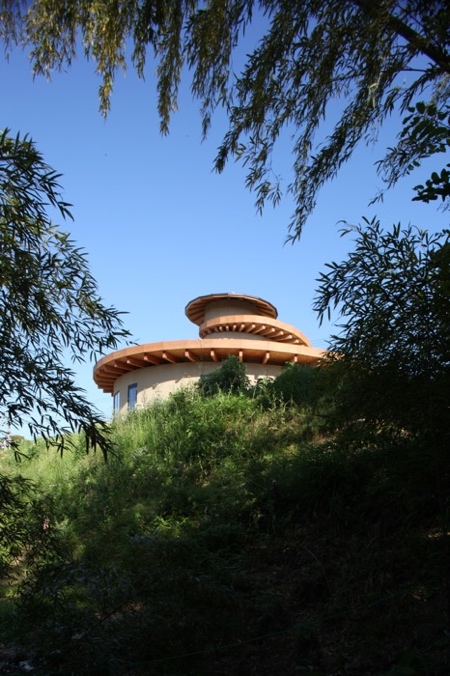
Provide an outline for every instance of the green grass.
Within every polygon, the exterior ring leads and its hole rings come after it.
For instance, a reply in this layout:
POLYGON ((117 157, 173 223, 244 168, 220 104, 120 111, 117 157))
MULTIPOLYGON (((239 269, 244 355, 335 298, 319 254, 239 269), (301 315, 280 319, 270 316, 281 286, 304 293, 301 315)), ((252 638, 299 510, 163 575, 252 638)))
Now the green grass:
POLYGON ((448 643, 445 590, 447 563, 446 541, 440 529, 440 512, 433 459, 409 440, 361 434, 325 435, 311 410, 264 402, 241 395, 206 397, 190 390, 111 423, 117 452, 105 463, 101 455, 82 453, 82 440, 74 439, 75 450, 61 459, 51 450, 28 444, 30 459, 18 464, 3 458, 0 473, 32 482, 15 507, 21 530, 14 551, 3 543, 4 570, 0 616, 0 642, 18 644, 42 674, 257 674, 395 674, 448 674, 448 643), (42 532, 42 519, 48 517, 51 530, 42 532))

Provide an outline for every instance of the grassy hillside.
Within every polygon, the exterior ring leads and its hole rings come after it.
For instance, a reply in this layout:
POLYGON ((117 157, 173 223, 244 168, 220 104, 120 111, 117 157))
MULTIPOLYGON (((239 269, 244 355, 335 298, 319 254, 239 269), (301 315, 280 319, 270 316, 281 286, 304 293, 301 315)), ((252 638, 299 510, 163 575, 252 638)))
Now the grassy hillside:
POLYGON ((97 454, 84 455, 84 440, 74 437, 75 450, 61 459, 40 445, 25 444, 29 458, 18 464, 5 455, 0 466, 4 478, 0 491, 2 515, 0 644, 14 657, 0 657, 0 672, 21 673, 20 660, 27 660, 37 674, 274 675, 312 674, 333 676, 449 674, 449 562, 442 507, 442 472, 437 482, 435 462, 427 450, 401 434, 367 434, 357 424, 344 432, 334 431, 307 407, 292 406, 242 394, 207 396, 187 391, 112 424, 117 453, 106 462, 97 454))

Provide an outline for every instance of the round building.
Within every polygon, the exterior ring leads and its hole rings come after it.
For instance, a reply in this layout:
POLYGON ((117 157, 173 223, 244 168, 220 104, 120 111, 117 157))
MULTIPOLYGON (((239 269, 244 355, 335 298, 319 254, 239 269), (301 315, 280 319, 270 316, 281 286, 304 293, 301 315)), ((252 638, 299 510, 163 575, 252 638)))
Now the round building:
POLYGON ((138 406, 143 406, 158 397, 163 397, 213 371, 230 355, 234 355, 246 365, 247 375, 252 383, 261 377, 275 377, 286 363, 315 364, 324 356, 325 351, 312 347, 307 337, 296 328, 277 319, 277 310, 271 303, 257 297, 233 293, 218 293, 195 298, 185 308, 186 316, 199 327, 199 339, 155 342, 121 349, 103 357, 94 367, 94 379, 99 388, 113 395, 114 412, 124 412, 138 406))

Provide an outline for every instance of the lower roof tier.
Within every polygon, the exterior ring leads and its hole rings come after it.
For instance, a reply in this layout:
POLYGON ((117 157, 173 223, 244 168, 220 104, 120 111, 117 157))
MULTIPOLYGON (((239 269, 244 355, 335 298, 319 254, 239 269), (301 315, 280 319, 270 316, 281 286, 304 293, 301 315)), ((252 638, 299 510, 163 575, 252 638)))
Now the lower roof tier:
POLYGON ((226 338, 207 338, 199 339, 156 342, 137 346, 128 347, 105 356, 97 362, 94 368, 94 379, 99 388, 108 393, 113 393, 115 380, 124 374, 134 370, 171 363, 192 362, 215 362, 219 363, 231 355, 236 356, 241 362, 280 365, 287 363, 312 364, 317 364, 319 360, 325 356, 326 351, 304 345, 288 343, 280 343, 268 340, 259 340, 226 338))

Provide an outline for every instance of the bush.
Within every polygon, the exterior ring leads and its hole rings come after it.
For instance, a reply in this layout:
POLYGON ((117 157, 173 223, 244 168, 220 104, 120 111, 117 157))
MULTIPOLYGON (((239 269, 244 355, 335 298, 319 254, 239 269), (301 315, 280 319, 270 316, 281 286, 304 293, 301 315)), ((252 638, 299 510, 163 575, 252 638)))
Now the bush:
POLYGON ((201 376, 199 383, 199 388, 205 396, 213 396, 219 392, 236 394, 248 392, 249 386, 249 381, 246 372, 245 364, 239 361, 237 357, 233 355, 229 355, 227 359, 224 360, 219 368, 209 374, 201 376))
POLYGON ((291 404, 301 407, 312 407, 316 404, 319 395, 318 386, 318 369, 308 365, 290 364, 286 364, 277 377, 273 380, 269 380, 265 379, 258 382, 257 395, 262 398, 265 402, 272 404, 276 402, 286 404, 291 404))

